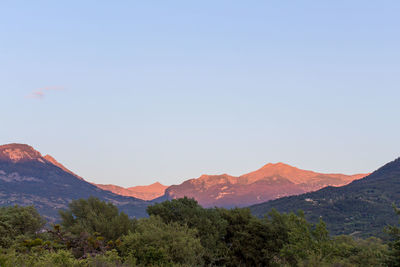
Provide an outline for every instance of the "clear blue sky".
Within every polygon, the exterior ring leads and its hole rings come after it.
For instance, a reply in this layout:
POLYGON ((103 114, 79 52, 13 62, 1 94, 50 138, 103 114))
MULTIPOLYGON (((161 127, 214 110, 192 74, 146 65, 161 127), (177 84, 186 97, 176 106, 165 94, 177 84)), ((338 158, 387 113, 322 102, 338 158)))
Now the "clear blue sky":
POLYGON ((285 162, 301 168, 324 172, 341 172, 346 173, 369 172, 400 155, 400 1, 1 1, 0 6, 0 143, 18 142, 30 144, 45 154, 50 154, 77 173, 90 181, 128 186, 151 183, 157 180, 166 184, 172 184, 204 174, 228 173, 238 175, 254 170, 269 162, 285 162))

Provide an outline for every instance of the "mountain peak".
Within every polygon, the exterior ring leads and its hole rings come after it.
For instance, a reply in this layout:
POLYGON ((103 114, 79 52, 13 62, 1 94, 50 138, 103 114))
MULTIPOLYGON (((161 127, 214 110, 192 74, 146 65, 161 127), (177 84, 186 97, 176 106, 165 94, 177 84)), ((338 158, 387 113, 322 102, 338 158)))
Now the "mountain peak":
POLYGON ((347 184, 356 179, 360 179, 366 175, 361 174, 355 175, 333 174, 326 174, 300 169, 281 162, 276 163, 269 163, 257 170, 237 177, 225 174, 217 175, 203 175, 196 179, 187 180, 179 185, 173 185, 167 188, 164 196, 168 199, 180 198, 185 196, 195 198, 199 203, 205 207, 239 207, 267 201, 285 196, 297 195, 302 193, 314 191, 327 186, 341 186, 347 184))
POLYGON ((400 157, 386 164, 372 173, 372 174, 365 178, 370 179, 374 179, 377 177, 386 178, 390 176, 384 174, 388 173, 392 173, 390 174, 397 173, 399 176, 400 174, 400 157))
POLYGON ((142 191, 142 190, 146 191, 150 190, 150 191, 154 190, 158 191, 159 190, 163 190, 167 188, 169 186, 166 186, 158 182, 156 182, 154 183, 149 185, 139 186, 135 186, 127 188, 127 189, 132 190, 136 190, 142 191))
POLYGON ((317 174, 312 171, 302 170, 287 164, 280 162, 276 163, 269 163, 265 165, 259 169, 253 172, 244 175, 241 177, 245 177, 250 181, 248 182, 253 182, 262 179, 266 177, 279 176, 284 178, 288 178, 291 181, 295 183, 301 183, 306 182, 309 178, 313 177, 317 174))
POLYGON ((155 187, 168 187, 164 185, 157 181, 157 182, 154 183, 148 186, 155 187))
POLYGON ((297 168, 282 162, 277 162, 279 163, 269 163, 263 166, 261 169, 299 169, 297 168))
MULTIPOLYGON (((371 234, 375 234, 382 231, 385 226, 397 223, 397 216, 394 216, 392 205, 400 202, 400 185, 399 181, 400 175, 400 158, 386 164, 364 178, 353 182, 341 187, 326 187, 317 191, 301 195, 271 201, 250 207, 250 210, 257 216, 263 215, 272 209, 287 213, 299 210, 303 210, 307 220, 315 222, 323 218, 327 225, 328 230, 334 235, 349 234, 359 237, 366 237, 371 234)), ((330 175, 338 177, 338 173, 330 175)))
POLYGON ((169 186, 166 186, 158 182, 152 183, 154 184, 143 186, 137 186, 126 188, 119 186, 108 184, 109 185, 97 184, 93 184, 96 186, 104 190, 110 191, 116 194, 126 196, 130 196, 145 200, 152 200, 156 198, 160 197, 165 193, 165 189, 169 186))
POLYGON ((15 163, 21 161, 37 160, 41 160, 42 156, 40 152, 36 151, 33 147, 29 146, 30 145, 13 143, 11 144, 1 145, 0 148, 0 159, 7 160, 11 161, 15 163))

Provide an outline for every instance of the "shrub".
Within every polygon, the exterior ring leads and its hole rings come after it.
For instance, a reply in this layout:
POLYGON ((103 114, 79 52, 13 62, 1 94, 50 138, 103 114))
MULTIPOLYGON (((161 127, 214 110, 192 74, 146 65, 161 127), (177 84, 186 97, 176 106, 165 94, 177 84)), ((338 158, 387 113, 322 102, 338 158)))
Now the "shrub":
POLYGON ((120 248, 123 256, 127 257, 134 256, 137 260, 139 264, 148 265, 167 265, 173 263, 191 265, 189 266, 202 265, 202 257, 204 250, 199 240, 196 236, 196 231, 187 227, 174 222, 167 224, 162 221, 160 217, 152 216, 150 218, 142 219, 138 222, 138 228, 136 232, 130 233, 122 238, 120 248))

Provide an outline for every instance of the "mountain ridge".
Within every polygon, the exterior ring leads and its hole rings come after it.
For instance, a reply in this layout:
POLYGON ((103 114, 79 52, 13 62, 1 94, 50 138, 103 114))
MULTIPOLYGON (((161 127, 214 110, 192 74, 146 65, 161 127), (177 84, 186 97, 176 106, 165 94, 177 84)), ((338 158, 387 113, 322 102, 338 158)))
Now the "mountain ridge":
POLYGON ((111 184, 98 184, 92 183, 96 186, 104 190, 110 191, 116 194, 122 195, 125 196, 130 196, 138 198, 145 200, 153 200, 161 196, 165 193, 165 189, 169 186, 162 185, 159 181, 149 185, 128 187, 127 188, 111 184))
POLYGON ((330 174, 326 174, 300 169, 281 162, 277 163, 269 163, 257 170, 240 176, 232 176, 228 174, 214 175, 202 175, 198 178, 189 179, 178 185, 173 185, 167 188, 163 199, 167 199, 180 198, 185 196, 195 198, 202 206, 209 207, 217 206, 230 208, 236 206, 241 207, 250 205, 285 196, 302 194, 303 193, 317 190, 326 186, 342 186, 356 179, 360 179, 368 174, 363 174, 347 175, 336 173, 330 174))
POLYGON ((31 146, 23 144, 10 144, 0 146, 0 206, 19 205, 34 205, 45 218, 53 222, 57 220, 58 216, 58 210, 67 208, 69 202, 74 199, 94 197, 111 202, 127 213, 130 217, 141 217, 146 216, 146 207, 151 203, 137 198, 121 196, 108 191, 103 190, 89 183, 73 173, 65 170, 44 157, 31 146))
POLYGON ((66 172, 71 173, 69 174, 73 175, 82 180, 84 180, 84 179, 67 168, 62 164, 60 163, 54 158, 50 155, 45 155, 44 158, 54 165, 60 168, 66 172))
POLYGON ((295 212, 302 209, 307 219, 313 222, 317 222, 321 218, 326 222, 329 230, 334 234, 352 234, 364 237, 374 235, 383 236, 383 228, 388 225, 397 223, 398 219, 393 210, 392 205, 400 206, 400 157, 379 168, 366 177, 356 180, 342 187, 327 187, 316 191, 295 196, 286 197, 250 206, 252 213, 258 216, 263 216, 271 210, 275 209, 281 212, 295 212))

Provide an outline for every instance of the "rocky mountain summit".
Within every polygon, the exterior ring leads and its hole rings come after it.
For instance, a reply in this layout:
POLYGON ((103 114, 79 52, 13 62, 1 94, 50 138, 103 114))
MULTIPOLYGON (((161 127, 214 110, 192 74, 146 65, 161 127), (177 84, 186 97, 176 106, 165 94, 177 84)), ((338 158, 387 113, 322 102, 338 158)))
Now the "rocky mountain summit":
POLYGON ((194 198, 202 205, 206 207, 218 206, 227 208, 236 206, 241 207, 264 202, 269 200, 287 196, 296 195, 317 190, 327 186, 342 186, 347 184, 354 180, 360 179, 368 174, 345 175, 343 174, 325 174, 304 170, 282 163, 274 164, 270 163, 257 170, 237 177, 226 174, 218 175, 203 175, 196 179, 191 179, 186 181, 179 185, 174 185, 167 188, 163 199, 169 199, 180 198, 185 196, 194 198))

